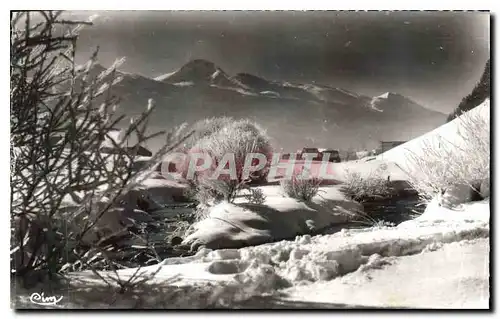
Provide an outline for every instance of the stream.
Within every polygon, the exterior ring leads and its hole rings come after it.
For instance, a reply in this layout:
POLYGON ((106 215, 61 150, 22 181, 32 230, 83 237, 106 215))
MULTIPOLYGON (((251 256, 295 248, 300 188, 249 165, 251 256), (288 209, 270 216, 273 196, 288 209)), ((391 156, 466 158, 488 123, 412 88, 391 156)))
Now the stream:
MULTIPOLYGON (((195 206, 191 203, 181 203, 173 205, 164 205, 164 209, 155 214, 151 214, 156 222, 153 228, 147 229, 148 238, 146 243, 140 236, 132 238, 121 246, 123 250, 123 256, 121 260, 130 266, 138 263, 144 265, 154 264, 166 258, 191 256, 195 253, 184 247, 174 244, 173 240, 182 241, 182 234, 186 227, 195 222, 194 215, 195 206)), ((420 204, 419 196, 410 192, 401 192, 396 196, 390 199, 364 202, 364 216, 360 216, 359 220, 343 224, 332 225, 311 235, 332 234, 344 228, 350 229, 369 228, 376 225, 385 226, 395 226, 405 221, 415 218, 425 210, 425 205, 420 204)))

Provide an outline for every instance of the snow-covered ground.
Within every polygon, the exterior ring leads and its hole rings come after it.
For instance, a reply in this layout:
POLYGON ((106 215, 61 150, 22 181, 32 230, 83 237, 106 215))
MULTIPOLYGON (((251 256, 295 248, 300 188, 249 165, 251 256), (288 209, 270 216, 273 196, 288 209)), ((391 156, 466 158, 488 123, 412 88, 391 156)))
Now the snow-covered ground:
POLYGON ((206 218, 194 225, 195 231, 184 240, 184 244, 189 245, 194 249, 203 246, 214 249, 221 248, 230 248, 261 244, 268 242, 292 238, 297 234, 306 234, 320 230, 333 224, 341 224, 351 220, 363 211, 363 207, 358 203, 347 199, 341 192, 338 186, 320 187, 317 195, 313 197, 311 201, 305 202, 289 197, 281 190, 280 186, 271 185, 258 187, 266 197, 262 204, 253 204, 241 197, 236 199, 234 203, 222 202, 210 208, 206 218))
MULTIPOLYGON (((418 308, 489 308, 489 272, 490 200, 462 204, 454 210, 440 206, 437 200, 432 201, 421 216, 393 227, 377 227, 361 229, 344 229, 334 234, 313 236, 307 235, 298 236, 293 240, 284 240, 245 248, 212 250, 202 247, 195 256, 165 259, 161 264, 138 269, 123 269, 116 272, 100 272, 99 276, 91 271, 74 273, 69 277, 74 279, 70 290, 61 290, 60 294, 67 297, 66 303, 60 302, 61 307, 109 307, 110 289, 102 282, 118 275, 121 281, 126 281, 139 274, 143 278, 150 278, 148 287, 161 286, 173 291, 197 286, 188 293, 166 297, 160 293, 119 297, 112 307, 125 308, 134 307, 140 298, 142 307, 200 308, 221 304, 230 307, 284 308, 343 308, 347 307, 418 308)), ((216 205, 205 224, 199 224, 197 237, 206 245, 213 234, 223 232, 229 240, 250 240, 256 233, 262 235, 267 239, 308 225, 307 220, 333 222, 326 217, 326 208, 332 209, 331 204, 337 205, 338 211, 345 210, 346 201, 334 187, 324 187, 322 195, 313 199, 313 207, 279 195, 277 187, 263 188, 268 196, 262 206, 242 207, 241 203, 216 205), (214 221, 234 218, 235 224, 214 221)), ((393 167, 409 148, 419 150, 419 141, 404 144, 385 155, 375 159, 345 164, 347 168, 362 170, 363 164, 375 168, 386 162, 386 171, 393 167)), ((457 121, 445 125, 432 134, 450 132, 457 121)), ((20 300, 27 298, 27 292, 16 291, 20 300)))
MULTIPOLYGON (((353 271, 366 264, 370 264, 375 255, 386 256, 404 256, 418 253, 426 249, 438 249, 442 244, 460 241, 466 239, 485 238, 489 237, 489 221, 482 218, 473 219, 469 216, 461 220, 454 218, 446 220, 442 214, 438 219, 424 217, 435 213, 428 209, 421 218, 403 223, 396 227, 384 227, 350 230, 345 229, 336 234, 312 236, 306 235, 297 237, 292 241, 283 241, 238 249, 227 249, 217 250, 201 249, 196 256, 186 259, 168 259, 163 262, 163 268, 161 272, 166 278, 175 274, 181 274, 181 277, 213 279, 220 275, 219 280, 234 279, 234 275, 240 274, 254 276, 261 270, 270 271, 291 285, 332 279, 353 271), (179 266, 187 261, 190 267, 179 266), (172 270, 168 270, 170 264, 176 264, 172 270)), ((465 208, 489 210, 489 201, 469 205, 465 208)), ((134 270, 123 270, 121 274, 130 273, 134 270)), ((266 283, 274 278, 266 276, 266 283)), ((157 266, 152 266, 151 271, 157 266)))
POLYGON ((297 302, 303 305, 338 305, 364 307, 389 308, 393 307, 400 308, 478 308, 487 309, 489 301, 489 239, 481 238, 432 246, 418 254, 400 257, 378 258, 374 256, 372 265, 361 267, 356 271, 345 276, 326 282, 319 282, 305 286, 292 287, 283 291, 286 295, 280 303, 291 304, 297 302))
MULTIPOLYGON (((183 307, 201 307, 217 297, 231 307, 284 308, 332 308, 355 307, 432 308, 488 308, 489 291, 489 200, 463 205, 463 214, 457 217, 454 211, 444 208, 439 212, 431 204, 420 218, 403 223, 396 227, 382 227, 341 231, 332 235, 300 236, 291 241, 283 241, 238 249, 209 250, 201 249, 195 256, 165 259, 161 264, 142 268, 138 274, 146 277, 156 273, 150 281, 151 286, 162 285, 171 289, 186 289, 196 284, 198 291, 204 291, 204 298, 193 292, 172 299, 170 307, 175 307, 176 303, 183 307), (172 283, 166 283, 173 278, 177 279, 172 283)), ((91 271, 72 274, 72 278, 78 282, 68 295, 68 307, 94 306, 103 307, 110 293, 92 293, 93 289, 106 287, 101 280, 91 271)), ((137 269, 123 269, 116 272, 122 281, 127 281, 137 273, 137 269)), ((159 306, 159 296, 148 296, 144 302, 149 307, 159 306)), ((120 301, 114 307, 132 307, 132 301, 120 296, 120 301)), ((100 272, 103 278, 117 277, 113 272, 100 272)), ((27 298, 21 293, 19 299, 27 298)))

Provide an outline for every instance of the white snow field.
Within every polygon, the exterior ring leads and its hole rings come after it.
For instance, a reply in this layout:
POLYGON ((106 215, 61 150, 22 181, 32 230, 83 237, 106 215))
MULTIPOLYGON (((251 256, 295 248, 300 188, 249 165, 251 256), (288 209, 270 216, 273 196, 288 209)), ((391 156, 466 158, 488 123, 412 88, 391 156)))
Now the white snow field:
POLYGON ((487 309, 489 300, 489 239, 475 239, 434 246, 418 254, 404 257, 381 258, 373 257, 373 264, 366 267, 361 267, 355 272, 328 282, 319 282, 306 286, 293 287, 284 291, 287 295, 281 303, 298 303, 303 305, 312 304, 335 304, 349 306, 386 308, 390 307, 399 308, 446 308, 487 309))

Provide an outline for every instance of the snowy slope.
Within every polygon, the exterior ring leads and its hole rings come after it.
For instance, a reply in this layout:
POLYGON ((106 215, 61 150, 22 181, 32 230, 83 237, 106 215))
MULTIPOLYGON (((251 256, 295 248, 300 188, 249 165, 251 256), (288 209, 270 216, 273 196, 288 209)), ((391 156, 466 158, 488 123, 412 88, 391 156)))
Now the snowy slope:
MULTIPOLYGON (((451 147, 460 147, 467 143, 463 138, 463 134, 459 134, 464 131, 464 121, 462 117, 459 117, 423 135, 408 142, 398 146, 378 156, 377 159, 388 161, 390 161, 397 164, 407 171, 414 171, 412 164, 409 158, 414 155, 421 156, 425 156, 425 149, 428 147, 436 148, 451 147)), ((490 115, 490 101, 488 99, 479 106, 468 112, 468 116, 479 116, 485 119, 489 119, 490 115)))

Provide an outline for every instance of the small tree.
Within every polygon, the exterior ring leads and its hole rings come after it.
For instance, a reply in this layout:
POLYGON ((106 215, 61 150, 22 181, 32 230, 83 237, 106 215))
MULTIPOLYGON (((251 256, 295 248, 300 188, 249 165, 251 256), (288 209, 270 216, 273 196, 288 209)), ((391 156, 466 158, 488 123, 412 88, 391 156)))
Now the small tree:
MULTIPOLYGON (((125 143, 131 135, 137 136, 137 145, 164 132, 146 135, 147 120, 154 108, 150 106, 128 125, 123 123, 124 116, 118 116, 115 110, 120 100, 112 92, 111 87, 120 80, 115 68, 123 61, 119 61, 109 68, 95 75, 96 53, 84 67, 77 67, 75 63, 75 49, 79 30, 92 22, 62 20, 60 12, 42 11, 38 12, 14 12, 11 16, 11 212, 12 225, 11 256, 13 274, 26 279, 35 273, 52 277, 76 262, 87 267, 91 262, 105 257, 106 252, 98 247, 89 247, 83 244, 82 239, 93 227, 99 219, 116 204, 117 199, 140 183, 139 177, 131 168, 134 153, 126 150, 125 143), (119 151, 114 154, 105 154, 100 151, 101 143, 108 138, 119 151), (120 125, 124 132, 123 141, 114 141, 110 136, 120 125), (63 210, 64 203, 69 199, 78 207, 70 212, 63 210), (78 217, 84 224, 75 226, 71 221, 78 217)), ((178 131, 167 135, 168 142, 152 158, 148 167, 152 167, 158 159, 178 145, 183 139, 178 131)))

